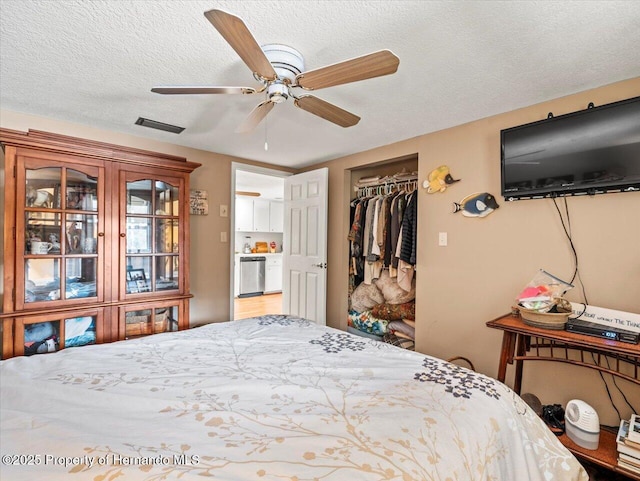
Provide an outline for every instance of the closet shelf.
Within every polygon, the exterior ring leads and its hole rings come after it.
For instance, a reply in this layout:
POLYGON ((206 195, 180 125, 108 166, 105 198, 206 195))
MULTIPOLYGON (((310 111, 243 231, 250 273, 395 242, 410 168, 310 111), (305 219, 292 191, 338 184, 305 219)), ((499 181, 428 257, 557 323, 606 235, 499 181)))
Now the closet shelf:
POLYGON ((389 194, 398 190, 403 190, 410 192, 417 190, 418 179, 418 175, 396 174, 397 175, 378 178, 373 178, 361 179, 354 187, 358 198, 366 197, 376 195, 382 195, 389 194))

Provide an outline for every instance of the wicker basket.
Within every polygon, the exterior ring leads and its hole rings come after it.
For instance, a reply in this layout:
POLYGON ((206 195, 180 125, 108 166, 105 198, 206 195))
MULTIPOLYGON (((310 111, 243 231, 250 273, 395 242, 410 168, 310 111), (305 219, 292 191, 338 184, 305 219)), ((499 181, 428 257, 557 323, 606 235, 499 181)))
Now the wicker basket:
MULTIPOLYGON (((564 330, 571 311, 562 312, 546 313, 524 308, 525 307, 517 306, 524 323, 531 326, 540 328, 558 330, 564 330)), ((559 306, 557 310, 566 310, 560 307, 559 306)))
POLYGON ((151 325, 151 315, 138 315, 126 316, 126 336, 130 337, 135 336, 147 335, 166 331, 169 314, 169 310, 165 310, 164 312, 157 314, 156 313, 154 326, 152 332, 151 325))

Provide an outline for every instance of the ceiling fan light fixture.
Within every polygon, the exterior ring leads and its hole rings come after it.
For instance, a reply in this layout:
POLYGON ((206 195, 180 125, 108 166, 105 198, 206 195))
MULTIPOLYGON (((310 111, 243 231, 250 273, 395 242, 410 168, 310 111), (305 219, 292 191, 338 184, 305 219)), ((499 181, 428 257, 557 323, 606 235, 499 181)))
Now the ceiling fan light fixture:
POLYGON ((288 87, 281 81, 279 80, 269 84, 267 88, 267 96, 268 100, 274 103, 278 104, 283 102, 287 100, 289 96, 288 87))
MULTIPOLYGON (((255 94, 264 92, 265 97, 236 129, 235 133, 249 133, 263 121, 276 104, 284 103, 291 96, 294 100, 294 106, 342 127, 350 127, 359 123, 360 117, 328 102, 310 95, 297 96, 290 89, 299 87, 307 91, 320 89, 392 74, 398 70, 399 60, 390 50, 382 50, 311 70, 306 72, 303 55, 294 48, 281 44, 267 44, 260 46, 242 19, 232 14, 216 9, 204 12, 205 16, 249 68, 255 78, 262 86, 258 89, 246 87, 195 86, 173 87, 153 87, 152 92, 163 94, 255 94)), ((265 151, 269 147, 265 137, 265 151)))
POLYGON ((282 44, 267 44, 260 47, 269 61, 272 65, 279 79, 287 83, 292 83, 297 75, 304 71, 304 58, 296 49, 282 44))

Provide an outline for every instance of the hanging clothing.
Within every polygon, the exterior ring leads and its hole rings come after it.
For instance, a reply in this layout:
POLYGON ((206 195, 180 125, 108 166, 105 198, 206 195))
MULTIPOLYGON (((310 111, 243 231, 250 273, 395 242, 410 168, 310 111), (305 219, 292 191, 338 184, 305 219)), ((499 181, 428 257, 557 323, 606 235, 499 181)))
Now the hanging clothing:
POLYGON ((398 195, 392 194, 386 198, 386 201, 384 205, 384 216, 385 222, 383 230, 384 243, 381 248, 383 255, 383 264, 388 267, 391 263, 392 253, 392 233, 391 225, 392 221, 391 212, 392 205, 398 195))
POLYGON ((365 219, 363 241, 363 258, 368 259, 372 249, 373 239, 373 235, 372 228, 375 211, 376 198, 373 198, 368 201, 365 219))
POLYGON ((397 282, 399 286, 405 291, 409 292, 412 288, 413 279, 416 267, 401 260, 400 259, 397 271, 397 282))
MULTIPOLYGON (((402 222, 402 218, 406 204, 406 194, 402 193, 395 197, 392 203, 391 220, 390 224, 391 230, 391 260, 389 265, 395 271, 398 265, 398 258, 396 254, 402 222)), ((394 273, 391 277, 395 277, 394 273)))
POLYGON ((352 222, 350 231, 348 237, 350 241, 350 254, 351 258, 350 267, 350 273, 353 277, 353 283, 358 286, 364 279, 364 260, 363 256, 364 248, 363 244, 365 219, 367 206, 369 198, 352 200, 351 207, 351 216, 352 222))
POLYGON ((381 205, 383 198, 379 197, 375 199, 375 204, 373 210, 373 215, 371 220, 370 235, 370 244, 369 253, 367 257, 367 260, 372 262, 378 260, 380 256, 380 248, 378 236, 379 236, 380 210, 381 205))
POLYGON ((366 257, 365 255, 365 266, 364 281, 366 284, 370 284, 379 277, 383 267, 382 262, 380 259, 380 247, 377 240, 380 208, 382 201, 382 197, 380 196, 369 201, 369 206, 371 206, 371 219, 367 218, 369 234, 369 244, 366 257))
POLYGON ((403 237, 400 252, 399 259, 412 266, 416 264, 417 240, 417 195, 412 193, 403 216, 402 223, 403 237))
POLYGON ((361 282, 369 284, 379 277, 383 269, 388 268, 391 276, 395 278, 400 260, 402 260, 402 279, 407 278, 410 286, 413 274, 408 267, 415 265, 415 258, 417 234, 417 194, 396 191, 391 193, 356 199, 351 204, 350 216, 351 226, 348 237, 350 244, 350 272, 356 286, 361 282))

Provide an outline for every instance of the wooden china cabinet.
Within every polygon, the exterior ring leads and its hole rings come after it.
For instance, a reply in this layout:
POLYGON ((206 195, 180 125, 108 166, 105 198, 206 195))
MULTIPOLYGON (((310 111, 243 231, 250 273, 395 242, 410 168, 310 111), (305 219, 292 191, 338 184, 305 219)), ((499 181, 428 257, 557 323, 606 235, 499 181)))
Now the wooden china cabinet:
POLYGON ((0 128, 0 140, 5 158, 4 213, 4 285, 2 318, 2 358, 56 351, 60 349, 113 341, 155 333, 189 328, 189 174, 200 165, 178 157, 38 131, 21 132, 0 128))

